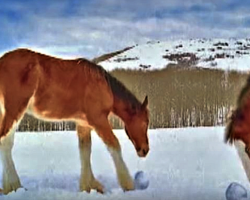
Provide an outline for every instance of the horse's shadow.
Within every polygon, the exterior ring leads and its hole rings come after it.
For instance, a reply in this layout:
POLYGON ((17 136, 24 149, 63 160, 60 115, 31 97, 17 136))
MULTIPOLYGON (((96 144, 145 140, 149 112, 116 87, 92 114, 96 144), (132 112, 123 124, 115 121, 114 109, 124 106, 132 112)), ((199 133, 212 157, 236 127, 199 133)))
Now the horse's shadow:
MULTIPOLYGON (((62 190, 70 192, 80 192, 79 187, 79 180, 80 176, 77 174, 45 174, 38 177, 20 176, 20 177, 23 187, 29 191, 36 191, 45 189, 49 189, 62 190)), ((111 190, 119 189, 120 187, 115 177, 116 176, 106 176, 100 175, 95 177, 99 180, 103 185, 105 189, 105 193, 110 193, 113 191, 111 190)))

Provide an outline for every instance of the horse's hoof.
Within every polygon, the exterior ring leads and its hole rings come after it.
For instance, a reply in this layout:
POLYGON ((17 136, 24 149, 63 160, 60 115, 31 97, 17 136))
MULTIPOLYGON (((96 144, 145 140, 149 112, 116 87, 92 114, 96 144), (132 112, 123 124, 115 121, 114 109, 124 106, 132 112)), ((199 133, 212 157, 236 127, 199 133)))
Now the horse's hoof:
POLYGON ((96 189, 97 192, 101 194, 105 194, 104 193, 103 189, 96 189))
POLYGON ((20 185, 20 181, 16 181, 18 182, 7 183, 9 184, 4 184, 4 186, 2 190, 1 188, 1 192, 6 195, 9 193, 13 192, 14 191, 16 192, 18 189, 23 188, 21 184, 20 185))
POLYGON ((129 184, 125 186, 122 186, 123 191, 126 192, 135 190, 134 184, 129 184))
POLYGON ((17 192, 18 189, 25 189, 23 190, 27 191, 27 189, 21 186, 19 187, 18 187, 14 189, 10 190, 11 189, 5 190, 1 188, 0 189, 0 195, 6 195, 14 191, 15 192, 17 192))
POLYGON ((90 193, 91 189, 92 188, 89 187, 82 189, 82 192, 90 193))
POLYGON ((104 192, 102 188, 93 188, 87 187, 89 188, 86 188, 80 191, 90 193, 91 191, 91 189, 96 190, 98 193, 103 194, 104 194, 104 192))
POLYGON ((130 179, 126 181, 124 180, 120 181, 121 188, 122 188, 124 192, 135 190, 135 186, 133 181, 131 180, 133 179, 130 179))
POLYGON ((103 194, 104 192, 102 184, 97 181, 97 180, 94 179, 89 182, 91 183, 86 184, 88 183, 82 183, 80 186, 80 190, 84 192, 90 193, 92 189, 97 191, 99 193, 103 194))
POLYGON ((135 188, 126 188, 124 189, 123 187, 123 192, 127 192, 135 190, 135 188))

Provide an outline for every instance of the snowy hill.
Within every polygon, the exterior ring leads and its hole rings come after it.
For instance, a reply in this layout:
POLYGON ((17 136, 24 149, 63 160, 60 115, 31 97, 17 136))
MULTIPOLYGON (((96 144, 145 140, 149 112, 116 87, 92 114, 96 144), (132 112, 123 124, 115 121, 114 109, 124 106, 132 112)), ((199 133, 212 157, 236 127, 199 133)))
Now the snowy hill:
POLYGON ((93 144, 92 157, 93 169, 96 177, 105 185, 107 192, 104 196, 94 192, 90 194, 84 193, 78 191, 78 185, 80 166, 78 150, 77 137, 75 132, 54 132, 32 133, 16 133, 14 152, 14 160, 23 185, 27 190, 21 189, 6 196, 0 196, 0 199, 13 200, 43 200, 47 199, 60 200, 80 200, 85 199, 94 200, 98 199, 119 200, 149 200, 153 199, 162 200, 225 200, 225 190, 231 182, 237 182, 241 184, 250 191, 249 183, 246 176, 240 160, 235 149, 228 145, 224 144, 223 139, 224 127, 215 127, 205 128, 166 129, 150 130, 149 135, 151 150, 147 158, 143 159, 138 158, 134 149, 123 130, 117 130, 115 131, 121 143, 125 162, 130 170, 131 174, 135 174, 138 170, 143 170, 149 178, 150 184, 146 190, 128 192, 124 193, 119 187, 116 178, 113 163, 102 141, 93 132, 93 144))
POLYGON ((145 69, 150 70, 161 69, 170 64, 184 64, 201 67, 210 68, 216 68, 226 70, 231 70, 246 71, 250 69, 250 39, 192 39, 188 40, 177 40, 161 42, 149 42, 146 44, 138 45, 131 49, 107 60, 99 64, 108 70, 112 70, 117 68, 134 69, 145 69))

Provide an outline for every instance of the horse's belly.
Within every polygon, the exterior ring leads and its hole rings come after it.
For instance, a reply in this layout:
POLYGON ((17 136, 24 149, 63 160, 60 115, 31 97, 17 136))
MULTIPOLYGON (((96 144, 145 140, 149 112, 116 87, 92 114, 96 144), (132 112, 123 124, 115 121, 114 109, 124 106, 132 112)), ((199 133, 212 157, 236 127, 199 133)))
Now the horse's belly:
POLYGON ((44 102, 43 104, 38 104, 34 98, 33 97, 30 102, 26 111, 29 114, 39 119, 40 119, 48 121, 85 121, 87 125, 86 115, 82 112, 78 111, 75 107, 74 109, 74 105, 70 106, 60 105, 62 104, 58 103, 52 104, 48 102, 44 102))

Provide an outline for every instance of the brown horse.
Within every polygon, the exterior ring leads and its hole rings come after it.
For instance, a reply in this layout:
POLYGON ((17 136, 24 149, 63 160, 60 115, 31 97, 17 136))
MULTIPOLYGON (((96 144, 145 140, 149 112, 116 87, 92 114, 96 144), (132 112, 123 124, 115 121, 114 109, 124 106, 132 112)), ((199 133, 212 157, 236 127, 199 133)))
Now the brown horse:
POLYGON ((230 144, 234 143, 235 140, 241 140, 245 145, 245 151, 248 155, 250 159, 250 150, 249 152, 250 146, 250 77, 249 77, 238 98, 237 105, 236 109, 233 111, 228 124, 226 128, 225 137, 225 142, 229 142, 230 144))
POLYGON ((41 119, 48 120, 68 120, 76 122, 79 141, 79 149, 81 165, 80 191, 90 192, 91 188, 103 193, 103 187, 95 178, 92 172, 90 159, 91 153, 91 139, 90 130, 94 129, 106 145, 114 161, 119 182, 123 190, 134 190, 134 183, 124 162, 122 156, 120 144, 114 134, 108 121, 108 114, 113 113, 121 118, 125 124, 126 133, 136 149, 138 156, 145 157, 149 150, 147 131, 149 121, 147 105, 148 103, 147 96, 142 104, 137 99, 122 83, 112 76, 101 67, 85 59, 65 60, 45 55, 26 49, 18 49, 7 53, 0 58, 0 150, 3 167, 3 187, 2 192, 6 194, 21 187, 20 181, 16 171, 12 157, 12 149, 14 142, 14 130, 23 116, 25 111, 41 119))
POLYGON ((241 160, 247 176, 249 181, 250 181, 250 131, 250 77, 249 77, 238 98, 237 105, 236 109, 234 110, 230 118, 230 120, 226 128, 225 137, 225 142, 229 142, 231 144, 235 143, 234 144, 237 150, 239 156, 241 160))

